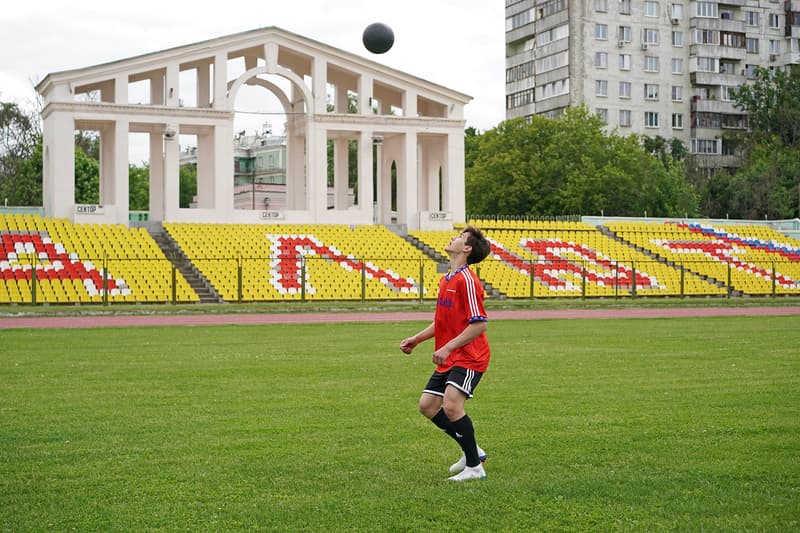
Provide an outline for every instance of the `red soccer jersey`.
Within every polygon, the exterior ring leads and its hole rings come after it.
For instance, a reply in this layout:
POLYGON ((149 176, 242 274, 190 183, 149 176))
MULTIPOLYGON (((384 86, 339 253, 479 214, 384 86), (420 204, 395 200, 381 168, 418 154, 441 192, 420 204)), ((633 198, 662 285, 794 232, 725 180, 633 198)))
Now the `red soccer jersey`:
MULTIPOLYGON (((437 350, 461 333, 469 323, 488 320, 483 304, 484 290, 477 276, 466 265, 456 271, 441 278, 434 321, 435 345, 437 350)), ((444 373, 454 366, 460 366, 479 372, 486 372, 490 358, 490 350, 485 332, 466 345, 453 351, 443 365, 437 365, 437 372, 444 373)))

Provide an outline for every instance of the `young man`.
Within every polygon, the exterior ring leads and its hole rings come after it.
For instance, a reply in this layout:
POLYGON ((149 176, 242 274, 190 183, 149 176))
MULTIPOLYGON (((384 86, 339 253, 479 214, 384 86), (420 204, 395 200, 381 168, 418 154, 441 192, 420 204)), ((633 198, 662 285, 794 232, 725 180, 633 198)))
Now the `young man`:
POLYGON ((483 304, 484 291, 480 281, 468 266, 483 260, 490 253, 490 245, 479 229, 469 226, 452 240, 444 249, 450 259, 450 271, 441 279, 434 320, 430 325, 415 335, 400 342, 400 349, 408 355, 422 341, 435 337, 435 350, 432 357, 433 363, 437 365, 419 400, 419 411, 460 444, 463 452, 460 460, 450 467, 451 473, 457 473, 449 480, 460 481, 485 478, 486 474, 481 463, 486 460, 486 454, 477 446, 472 422, 465 410, 466 399, 471 397, 489 363, 490 351, 485 332, 487 328, 487 317, 483 304))

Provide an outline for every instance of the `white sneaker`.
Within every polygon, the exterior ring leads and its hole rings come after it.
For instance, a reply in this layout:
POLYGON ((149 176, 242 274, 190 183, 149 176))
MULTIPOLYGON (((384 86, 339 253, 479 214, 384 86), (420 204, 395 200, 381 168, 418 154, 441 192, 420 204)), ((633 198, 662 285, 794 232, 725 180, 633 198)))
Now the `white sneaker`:
MULTIPOLYGON (((462 471, 466 466, 466 457, 463 451, 460 459, 449 467, 449 471, 452 473, 457 473, 462 471)), ((485 451, 478 446, 478 453, 481 464, 487 460, 487 455, 485 451)))
POLYGON ((472 467, 467 466, 458 474, 448 478, 448 480, 455 481, 464 481, 476 479, 483 479, 487 477, 482 464, 472 467))

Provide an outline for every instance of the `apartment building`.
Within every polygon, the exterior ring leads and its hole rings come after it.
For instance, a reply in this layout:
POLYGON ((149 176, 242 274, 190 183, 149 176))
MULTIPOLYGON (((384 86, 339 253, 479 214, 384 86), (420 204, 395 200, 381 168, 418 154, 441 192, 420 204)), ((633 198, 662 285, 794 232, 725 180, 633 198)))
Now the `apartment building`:
POLYGON ((747 128, 747 116, 733 106, 732 89, 753 79, 756 66, 778 69, 800 64, 800 0, 721 0, 717 1, 599 0, 506 0, 506 118, 537 115, 559 116, 567 106, 583 104, 603 118, 609 129, 617 128, 620 134, 635 133, 681 139, 703 167, 736 166, 735 154, 722 138, 724 130, 747 128))

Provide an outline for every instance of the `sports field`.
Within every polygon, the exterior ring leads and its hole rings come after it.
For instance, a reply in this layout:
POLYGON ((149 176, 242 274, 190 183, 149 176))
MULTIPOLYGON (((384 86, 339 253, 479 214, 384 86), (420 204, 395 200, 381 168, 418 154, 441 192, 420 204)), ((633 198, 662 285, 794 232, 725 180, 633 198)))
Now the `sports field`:
POLYGON ((685 318, 496 320, 489 327, 494 362, 467 408, 475 422, 479 443, 488 453, 487 480, 460 484, 446 481, 448 466, 460 456, 457 446, 415 411, 419 393, 432 369, 429 344, 408 357, 398 352, 398 341, 424 326, 426 322, 70 329, 12 329, 0 331, 0 531, 584 531, 633 530, 788 531, 800 529, 800 322, 797 316, 741 317, 685 318))

